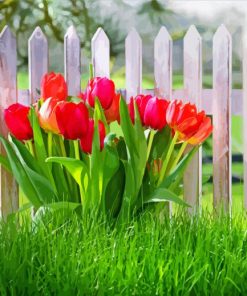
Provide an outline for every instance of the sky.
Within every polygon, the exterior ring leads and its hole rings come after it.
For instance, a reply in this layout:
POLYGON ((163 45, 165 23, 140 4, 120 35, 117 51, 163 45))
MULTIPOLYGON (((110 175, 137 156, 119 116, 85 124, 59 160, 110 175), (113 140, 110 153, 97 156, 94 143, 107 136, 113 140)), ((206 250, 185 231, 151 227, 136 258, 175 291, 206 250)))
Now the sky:
POLYGON ((197 15, 195 16, 201 17, 208 20, 212 19, 215 15, 215 14, 219 14, 223 13, 223 12, 233 8, 247 15, 247 0, 239 1, 223 1, 225 0, 220 1, 210 0, 211 1, 197 0, 170 0, 172 1, 168 1, 168 5, 177 12, 185 12, 190 16, 197 15))

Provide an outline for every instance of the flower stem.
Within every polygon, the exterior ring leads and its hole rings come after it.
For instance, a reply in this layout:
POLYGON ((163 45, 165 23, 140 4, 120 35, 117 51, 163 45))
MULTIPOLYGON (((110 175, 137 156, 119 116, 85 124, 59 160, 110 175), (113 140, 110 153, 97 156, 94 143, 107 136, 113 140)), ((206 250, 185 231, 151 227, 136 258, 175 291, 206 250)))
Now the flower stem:
POLYGON ((33 157, 35 156, 35 153, 33 145, 32 140, 29 140, 25 143, 27 143, 27 146, 29 150, 33 157))
POLYGON ((53 136, 52 132, 48 132, 48 156, 51 157, 52 155, 52 144, 53 136))
POLYGON ((61 152, 63 157, 64 157, 68 156, 66 155, 66 151, 63 138, 61 137, 63 136, 59 136, 59 141, 61 152))
MULTIPOLYGON (((75 158, 78 160, 80 160, 80 153, 79 146, 79 142, 78 140, 74 140, 73 142, 74 146, 75 158)), ((85 202, 84 199, 85 193, 82 187, 82 185, 79 185, 80 194, 81 202, 82 205, 85 206, 85 202)))
POLYGON ((183 142, 183 143, 180 148, 176 157, 173 163, 172 162, 171 170, 174 169, 177 164, 182 156, 188 144, 188 142, 183 142))
POLYGON ((152 145, 154 137, 154 136, 156 132, 155 130, 151 129, 148 142, 147 153, 147 161, 148 161, 151 150, 152 145))
POLYGON ((159 186, 161 182, 162 182, 165 175, 170 158, 174 149, 174 147, 176 143, 177 139, 179 135, 180 134, 176 131, 174 136, 171 142, 169 147, 164 161, 162 165, 161 172, 160 170, 160 175, 158 180, 158 184, 157 185, 159 186))
POLYGON ((73 142, 74 146, 75 158, 78 160, 80 160, 79 143, 78 140, 74 140, 73 142))

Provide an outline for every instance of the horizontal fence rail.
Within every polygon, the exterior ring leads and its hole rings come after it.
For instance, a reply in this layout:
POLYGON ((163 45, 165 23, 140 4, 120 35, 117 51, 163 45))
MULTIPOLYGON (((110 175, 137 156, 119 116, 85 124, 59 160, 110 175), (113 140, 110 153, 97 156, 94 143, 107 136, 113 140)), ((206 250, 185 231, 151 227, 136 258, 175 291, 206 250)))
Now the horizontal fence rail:
MULTIPOLYGON (((134 28, 130 31, 125 40, 125 58, 126 88, 120 91, 127 101, 138 93, 151 94, 170 99, 180 99, 185 102, 189 100, 201 108, 205 109, 206 113, 213 116, 214 129, 213 134, 213 173, 214 195, 214 206, 222 203, 227 211, 231 208, 231 178, 231 115, 244 115, 244 122, 246 122, 247 112, 246 93, 247 77, 246 70, 247 64, 245 59, 244 66, 244 78, 243 89, 232 89, 231 84, 231 59, 232 53, 231 36, 224 25, 220 26, 213 37, 213 89, 202 89, 202 38, 193 24, 188 30, 184 38, 184 85, 183 89, 172 90, 172 77, 173 41, 167 30, 163 25, 154 40, 154 89, 142 89, 142 39, 134 28)), ((9 105, 17 101, 23 104, 29 104, 38 99, 41 77, 49 70, 48 45, 47 38, 39 27, 35 28, 28 41, 29 75, 29 90, 18 90, 17 83, 17 70, 16 41, 7 25, 0 34, 0 112, 1 122, 0 133, 6 136, 7 130, 3 120, 3 109, 9 105)), ((69 95, 76 96, 81 92, 81 55, 80 40, 75 28, 71 25, 64 36, 64 73, 68 88, 69 95)), ((202 190, 202 158, 200 150, 193 160, 186 172, 184 180, 184 199, 193 206, 191 211, 200 209, 202 190)), ((102 28, 98 28, 91 41, 92 62, 95 76, 103 76, 110 77, 110 43, 108 37, 102 28)), ((9 174, 1 167, 0 172, 0 215, 5 216, 18 208, 18 187, 9 174)), ((244 170, 245 206, 247 206, 247 171, 246 167, 247 143, 247 129, 244 129, 244 170)))

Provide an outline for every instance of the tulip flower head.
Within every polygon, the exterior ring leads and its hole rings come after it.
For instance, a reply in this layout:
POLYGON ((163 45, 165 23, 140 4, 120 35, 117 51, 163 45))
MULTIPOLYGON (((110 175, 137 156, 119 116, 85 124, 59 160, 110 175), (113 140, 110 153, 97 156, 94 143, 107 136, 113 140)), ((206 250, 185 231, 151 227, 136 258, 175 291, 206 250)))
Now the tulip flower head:
POLYGON ((141 118, 142 125, 144 125, 144 115, 146 107, 148 102, 152 97, 151 95, 147 95, 139 94, 141 95, 137 95, 134 99, 133 97, 130 98, 130 102, 128 105, 130 116, 131 119, 133 124, 134 124, 135 113, 134 108, 134 102, 135 100, 140 116, 140 120, 141 118))
POLYGON ((11 134, 16 138, 21 141, 29 140, 33 138, 33 131, 31 125, 29 121, 28 116, 30 109, 31 108, 18 103, 16 103, 9 106, 9 107, 4 110, 4 119, 7 126, 11 134))
POLYGON ((88 83, 85 94, 87 101, 91 107, 94 107, 96 97, 98 98, 100 102, 103 109, 109 109, 116 95, 115 90, 115 85, 113 81, 105 77, 96 77, 92 79, 88 82, 88 83))
POLYGON ((178 137, 180 141, 187 141, 193 145, 200 144, 211 134, 212 130, 211 119, 207 117, 204 111, 198 112, 196 106, 193 104, 188 103, 184 104, 181 101, 175 100, 170 102, 166 112, 166 116, 167 122, 171 128, 175 131, 179 132, 179 137, 178 137))
POLYGON ((87 108, 83 102, 82 102, 78 104, 71 102, 66 102, 64 101, 57 105, 56 111, 56 116, 58 127, 60 131, 60 132, 64 137, 64 138, 72 140, 80 139, 82 137, 87 133, 89 117, 89 113, 87 108))
POLYGON ((58 105, 61 101, 55 98, 51 98, 53 97, 46 99, 45 101, 41 106, 38 112, 39 123, 41 127, 45 130, 49 132, 52 132, 56 134, 59 134, 60 131, 58 127, 56 116, 56 109, 58 105))
POLYGON ((166 112, 168 105, 169 104, 167 100, 156 98, 158 97, 154 97, 150 99, 149 99, 145 109, 144 118, 144 124, 149 127, 155 130, 159 130, 163 129, 166 125, 167 124, 166 117, 166 112))
POLYGON ((61 101, 66 100, 66 99, 68 95, 67 85, 65 81, 63 76, 60 74, 56 74, 53 72, 44 75, 41 84, 41 98, 45 100, 51 97, 55 98, 61 101))
POLYGON ((119 124, 120 122, 120 112, 119 108, 120 100, 120 94, 116 94, 114 98, 110 107, 104 112, 105 114, 106 119, 108 123, 110 123, 115 121, 117 120, 119 124))
MULTIPOLYGON (((84 137, 81 138, 80 141, 81 148, 85 153, 90 154, 92 153, 92 147, 94 132, 94 121, 93 119, 89 119, 88 129, 87 132, 84 137)), ((104 139, 106 134, 105 127, 102 121, 99 120, 98 122, 98 126, 100 141, 100 149, 102 150, 104 146, 104 139)))

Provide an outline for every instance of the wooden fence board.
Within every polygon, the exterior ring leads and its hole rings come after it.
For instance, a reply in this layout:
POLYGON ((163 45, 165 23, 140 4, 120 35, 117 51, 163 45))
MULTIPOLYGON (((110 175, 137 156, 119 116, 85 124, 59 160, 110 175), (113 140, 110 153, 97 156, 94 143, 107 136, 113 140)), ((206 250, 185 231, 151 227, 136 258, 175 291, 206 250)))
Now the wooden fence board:
POLYGON ((131 96, 135 96, 140 93, 141 93, 142 75, 142 41, 139 35, 135 29, 133 28, 129 33, 126 38, 125 43, 125 62, 126 70, 125 68, 126 74, 126 98, 127 102, 128 102, 131 96))
POLYGON ((28 41, 28 45, 29 67, 29 81, 30 99, 32 103, 37 100, 40 96, 39 92, 42 78, 44 74, 48 72, 48 45, 47 40, 40 27, 36 27, 36 28, 33 32, 28 41))
MULTIPOLYGON (((172 44, 172 40, 166 28, 163 25, 155 39, 154 44, 154 93, 156 96, 171 100, 172 98, 172 44)), ((172 204, 170 201, 168 204, 168 208, 170 216, 172 215, 172 204)))
POLYGON ((81 91, 81 57, 80 40, 74 27, 75 26, 70 26, 67 31, 64 37, 64 61, 65 77, 68 87, 68 94, 72 96, 74 96, 78 95, 81 91))
MULTIPOLYGON (((202 42, 201 37, 198 32, 196 28, 192 25, 189 29, 184 38, 184 101, 189 101, 194 104, 201 110, 202 81, 202 42)), ((192 213, 199 208, 202 186, 202 153, 201 148, 194 156, 191 162, 185 172, 184 179, 184 199, 193 207, 188 210, 192 213)), ((193 146, 188 146, 186 151, 190 150, 193 146)))
POLYGON ((247 209, 247 39, 246 41, 247 36, 246 35, 244 40, 243 55, 243 97, 242 106, 243 126, 243 156, 244 176, 244 208, 247 209))
POLYGON ((155 91, 155 95, 163 98, 172 99, 172 40, 166 28, 163 26, 156 37, 154 43, 154 69, 155 91))
MULTIPOLYGON (((10 30, 6 25, 0 35, 0 123, 1 121, 0 130, 0 134, 6 137, 8 132, 6 125, 4 123, 4 118, 3 114, 4 109, 13 103, 17 102, 17 93, 16 70, 17 61, 16 50, 16 40, 10 30)), ((5 171, 3 167, 0 167, 0 215, 5 218, 8 214, 18 209, 19 200, 18 197, 18 188, 16 183, 12 177, 9 173, 5 171)), ((1 145, 0 150, 3 154, 3 148, 1 145)))
POLYGON ((106 34, 102 28, 98 28, 92 39, 91 45, 92 53, 92 60, 94 71, 94 75, 95 77, 99 76, 104 77, 110 77, 110 45, 109 40, 106 34))
POLYGON ((225 211, 231 208, 231 128, 231 88, 232 74, 231 70, 232 64, 232 43, 231 36, 224 25, 221 25, 216 32, 213 39, 213 87, 214 91, 213 102, 213 123, 214 127, 213 136, 213 164, 214 198, 214 207, 222 205, 225 211))

